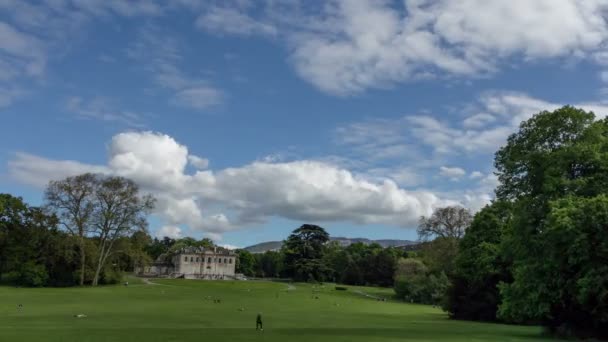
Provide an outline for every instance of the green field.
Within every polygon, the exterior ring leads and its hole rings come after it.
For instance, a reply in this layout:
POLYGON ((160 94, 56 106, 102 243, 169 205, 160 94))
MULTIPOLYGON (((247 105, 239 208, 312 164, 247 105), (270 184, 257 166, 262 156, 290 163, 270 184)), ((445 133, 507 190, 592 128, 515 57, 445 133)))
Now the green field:
POLYGON ((448 320, 445 313, 430 306, 404 304, 391 301, 383 302, 365 297, 355 291, 390 296, 391 289, 381 289, 349 287, 348 291, 337 291, 330 285, 318 289, 313 296, 313 286, 306 284, 295 284, 295 289, 289 289, 286 283, 170 280, 157 280, 158 285, 135 284, 94 288, 34 289, 0 287, 0 341, 139 341, 143 342, 164 341, 374 341, 542 341, 539 328, 465 322, 448 320), (258 311, 263 314, 265 328, 262 333, 255 330, 255 318, 258 311), (208 296, 221 299, 221 304, 214 303, 208 296), (75 318, 74 314, 86 314, 87 318, 75 318), (21 302, 23 309, 16 308, 21 302))

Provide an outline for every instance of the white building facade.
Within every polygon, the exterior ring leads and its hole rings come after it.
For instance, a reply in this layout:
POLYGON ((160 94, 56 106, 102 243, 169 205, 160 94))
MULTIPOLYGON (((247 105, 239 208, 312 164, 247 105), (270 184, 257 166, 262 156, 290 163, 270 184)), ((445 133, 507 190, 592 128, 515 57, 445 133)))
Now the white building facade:
POLYGON ((164 255, 159 257, 155 262, 150 265, 136 268, 136 273, 141 276, 158 277, 182 278, 191 279, 235 279, 236 255, 234 252, 223 248, 215 247, 212 249, 207 249, 200 247, 186 247, 170 256, 164 255))

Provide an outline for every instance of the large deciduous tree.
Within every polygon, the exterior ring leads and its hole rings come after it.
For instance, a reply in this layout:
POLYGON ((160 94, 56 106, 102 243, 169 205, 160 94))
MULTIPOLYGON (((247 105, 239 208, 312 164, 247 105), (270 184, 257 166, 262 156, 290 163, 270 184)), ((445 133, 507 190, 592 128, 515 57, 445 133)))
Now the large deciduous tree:
POLYGON ((420 217, 419 224, 417 231, 421 240, 428 240, 434 238, 442 238, 459 239, 464 236, 466 228, 471 224, 472 216, 469 210, 465 208, 457 206, 449 206, 447 207, 439 208, 435 209, 430 217, 420 217))
POLYGON ((93 174, 88 173, 68 178, 63 180, 50 182, 45 192, 46 206, 52 210, 58 217, 63 228, 78 240, 80 259, 79 285, 84 285, 86 261, 86 238, 92 229, 92 220, 95 210, 96 203, 94 196, 98 183, 97 177, 93 174))
POLYGON ((285 257, 284 261, 287 274, 297 280, 302 280, 306 281, 313 280, 322 280, 329 272, 326 265, 322 261, 324 246, 329 240, 329 235, 321 226, 306 224, 293 231, 283 245, 282 250, 285 257))
POLYGON ((138 186, 132 181, 121 177, 97 175, 88 173, 82 175, 71 177, 58 181, 51 181, 45 192, 46 207, 57 214, 64 229, 77 238, 80 254, 80 285, 84 285, 86 261, 86 249, 87 237, 93 240, 97 245, 96 259, 93 266, 93 275, 92 284, 97 285, 108 258, 112 254, 114 245, 118 240, 136 231, 146 229, 146 215, 153 206, 155 200, 150 196, 140 196, 138 186))
POLYGON ((495 164, 500 183, 497 192, 497 199, 513 202, 512 232, 507 243, 513 255, 513 283, 501 285, 502 303, 499 309, 499 316, 512 322, 539 321, 554 331, 570 332, 580 336, 592 335, 607 337, 608 311, 607 300, 608 282, 604 268, 608 261, 608 250, 606 246, 608 219, 606 215, 605 196, 608 192, 608 122, 604 119, 597 122, 593 113, 567 106, 551 112, 542 112, 521 124, 518 132, 509 137, 507 144, 496 153, 495 164))
POLYGON ((504 246, 506 251, 501 250, 502 243, 509 232, 512 214, 510 202, 495 202, 483 208, 476 214, 459 245, 459 253, 455 260, 455 269, 450 278, 451 284, 447 292, 446 309, 452 318, 461 319, 491 321, 496 320, 497 309, 501 301, 498 286, 499 282, 510 282, 512 277, 510 272, 511 262, 509 258, 508 246, 504 246))
POLYGON ((432 273, 439 274, 442 272, 449 275, 453 272, 455 260, 458 253, 458 245, 459 241, 464 235, 472 220, 472 215, 468 209, 458 206, 447 206, 449 207, 436 208, 430 217, 421 217, 417 231, 419 238, 423 242, 421 245, 423 261, 432 273))
POLYGON ((148 195, 141 196, 137 185, 132 181, 122 177, 110 176, 99 179, 94 198, 96 204, 92 222, 94 227, 99 250, 92 286, 98 284, 101 272, 105 266, 106 262, 113 251, 113 247, 116 241, 120 238, 128 235, 137 231, 145 231, 147 224, 146 216, 154 205, 154 199, 148 195))

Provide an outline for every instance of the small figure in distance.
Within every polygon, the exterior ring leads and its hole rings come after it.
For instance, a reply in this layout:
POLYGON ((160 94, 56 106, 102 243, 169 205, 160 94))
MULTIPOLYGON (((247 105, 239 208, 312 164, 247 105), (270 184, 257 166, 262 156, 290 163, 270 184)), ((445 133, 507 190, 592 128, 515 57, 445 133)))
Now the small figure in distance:
POLYGON ((256 330, 264 331, 263 330, 263 326, 261 313, 260 311, 257 315, 256 320, 256 330))

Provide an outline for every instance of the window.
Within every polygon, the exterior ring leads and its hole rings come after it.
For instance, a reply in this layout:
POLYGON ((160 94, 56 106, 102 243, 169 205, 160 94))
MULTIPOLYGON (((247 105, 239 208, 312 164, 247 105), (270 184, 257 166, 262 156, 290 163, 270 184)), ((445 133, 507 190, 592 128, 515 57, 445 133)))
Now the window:
POLYGON ((186 263, 188 261, 188 257, 185 257, 184 260, 186 263))
POLYGON ((200 257, 196 257, 196 262, 198 263, 200 259, 198 258, 200 257))
POLYGON ((220 258, 217 259, 219 260, 218 263, 222 263, 222 259, 220 258))
POLYGON ((211 257, 208 257, 208 261, 206 262, 211 263, 211 257))
POLYGON ((229 259, 229 264, 232 264, 232 258, 229 259))
POLYGON ((193 259, 195 258, 191 257, 190 258, 190 262, 193 262, 193 259))
POLYGON ((227 259, 225 257, 224 259, 224 263, 227 263, 227 259))

